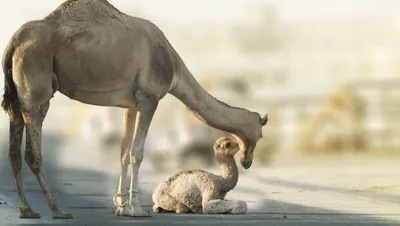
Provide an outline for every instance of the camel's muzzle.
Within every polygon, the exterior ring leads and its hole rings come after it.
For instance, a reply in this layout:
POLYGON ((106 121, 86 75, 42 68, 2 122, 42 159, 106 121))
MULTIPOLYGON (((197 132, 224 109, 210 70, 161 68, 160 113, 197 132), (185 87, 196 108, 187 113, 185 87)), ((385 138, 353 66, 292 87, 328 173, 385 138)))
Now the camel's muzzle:
POLYGON ((251 167, 253 159, 251 158, 243 158, 243 156, 240 160, 241 164, 245 170, 246 169, 247 169, 251 167))
POLYGON ((243 154, 243 155, 240 160, 241 164, 245 170, 251 167, 253 159, 253 155, 254 147, 252 145, 248 145, 245 150, 243 154))
POLYGON ((236 136, 234 135, 242 153, 242 156, 240 160, 241 164, 245 170, 251 167, 253 159, 253 153, 255 145, 251 142, 247 142, 249 141, 245 139, 242 139, 238 136, 236 136))

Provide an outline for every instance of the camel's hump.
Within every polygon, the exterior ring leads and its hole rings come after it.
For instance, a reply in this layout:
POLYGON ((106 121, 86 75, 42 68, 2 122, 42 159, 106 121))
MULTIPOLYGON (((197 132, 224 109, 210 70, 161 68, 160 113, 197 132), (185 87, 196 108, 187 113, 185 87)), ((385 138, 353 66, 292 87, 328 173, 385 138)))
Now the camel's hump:
POLYGON ((75 22, 84 23, 100 23, 105 20, 121 20, 123 15, 121 11, 116 8, 106 0, 67 0, 61 4, 47 16, 46 16, 44 20, 65 25, 71 25, 75 22))

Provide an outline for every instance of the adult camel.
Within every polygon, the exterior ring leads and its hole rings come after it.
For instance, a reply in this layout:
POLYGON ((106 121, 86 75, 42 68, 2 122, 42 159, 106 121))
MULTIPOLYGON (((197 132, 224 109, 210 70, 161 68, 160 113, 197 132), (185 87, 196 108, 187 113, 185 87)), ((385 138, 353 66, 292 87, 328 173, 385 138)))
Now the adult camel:
POLYGON ((232 107, 214 98, 200 86, 159 28, 149 21, 122 13, 105 0, 67 0, 42 20, 30 21, 24 24, 14 33, 5 50, 2 64, 5 76, 5 92, 3 96, 2 107, 8 112, 10 124, 9 156, 17 186, 21 218, 40 218, 40 214, 33 211, 25 199, 21 177, 21 147, 24 125, 26 129, 26 142, 25 161, 37 179, 52 211, 53 218, 72 219, 71 214, 61 210, 52 196, 44 176, 41 150, 42 124, 49 107, 49 102, 56 90, 76 101, 92 105, 120 107, 124 109, 124 131, 121 143, 121 171, 118 192, 116 215, 149 216, 149 212, 143 211, 139 203, 138 192, 138 182, 139 170, 143 157, 145 140, 155 111, 160 100, 168 93, 179 99, 202 121, 215 128, 231 133, 239 143, 242 154, 241 165, 247 170, 252 164, 253 152, 257 142, 262 136, 262 126, 268 122, 267 114, 262 118, 258 113, 240 108, 232 107), (126 186, 127 168, 132 163, 129 203, 126 197, 126 186))

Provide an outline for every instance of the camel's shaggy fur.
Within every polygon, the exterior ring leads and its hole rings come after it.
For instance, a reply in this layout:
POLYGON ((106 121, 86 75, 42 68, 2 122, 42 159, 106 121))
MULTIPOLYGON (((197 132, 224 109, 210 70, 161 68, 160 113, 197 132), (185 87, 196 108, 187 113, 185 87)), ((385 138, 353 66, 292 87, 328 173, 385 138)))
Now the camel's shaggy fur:
POLYGON ((154 191, 152 197, 154 204, 153 208, 154 212, 168 212, 185 213, 189 212, 200 213, 217 214, 228 213, 243 214, 247 212, 247 204, 243 201, 232 201, 224 200, 226 194, 236 186, 238 179, 238 169, 235 161, 234 156, 239 149, 238 143, 234 140, 224 137, 216 141, 214 147, 215 155, 221 167, 222 175, 217 175, 201 170, 186 170, 172 176, 166 181, 159 184, 154 191))

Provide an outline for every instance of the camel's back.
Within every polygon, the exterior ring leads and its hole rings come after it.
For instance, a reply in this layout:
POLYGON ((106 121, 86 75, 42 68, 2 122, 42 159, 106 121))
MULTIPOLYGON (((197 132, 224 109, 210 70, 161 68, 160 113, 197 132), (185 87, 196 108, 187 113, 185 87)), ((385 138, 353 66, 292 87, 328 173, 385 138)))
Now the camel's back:
POLYGON ((79 27, 86 28, 95 27, 101 24, 105 26, 110 25, 117 22, 122 22, 127 15, 118 10, 105 0, 67 0, 54 10, 50 14, 44 18, 44 22, 45 21, 53 26, 53 28, 63 30, 67 32, 69 28, 75 28, 79 27))
POLYGON ((65 38, 73 37, 76 34, 80 34, 83 32, 90 30, 99 30, 99 27, 105 33, 119 32, 129 30, 135 30, 140 33, 158 33, 159 29, 154 24, 147 20, 137 17, 130 16, 122 12, 116 8, 106 0, 67 0, 49 14, 44 19, 45 22, 53 27, 59 34, 65 38))

